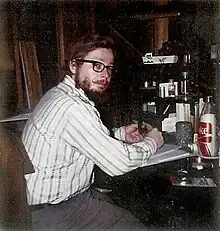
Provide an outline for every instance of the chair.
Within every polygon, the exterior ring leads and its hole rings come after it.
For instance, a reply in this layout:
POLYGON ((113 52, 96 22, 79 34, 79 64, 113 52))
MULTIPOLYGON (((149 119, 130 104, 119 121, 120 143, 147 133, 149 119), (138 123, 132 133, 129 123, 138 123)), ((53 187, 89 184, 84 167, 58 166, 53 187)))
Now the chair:
POLYGON ((0 225, 3 230, 31 230, 31 217, 28 204, 27 205, 26 188, 26 184, 24 176, 24 159, 23 155, 24 149, 23 145, 19 137, 13 132, 11 130, 4 127, 3 124, 0 124, 0 160, 1 158, 0 165, 0 212, 1 216, 0 219, 1 224, 0 225))

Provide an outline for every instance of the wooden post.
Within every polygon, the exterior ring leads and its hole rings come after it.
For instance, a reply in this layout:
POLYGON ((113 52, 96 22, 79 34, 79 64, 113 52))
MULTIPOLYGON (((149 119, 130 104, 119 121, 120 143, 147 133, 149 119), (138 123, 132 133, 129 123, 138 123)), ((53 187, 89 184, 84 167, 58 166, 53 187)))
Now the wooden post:
POLYGON ((9 9, 8 16, 11 20, 11 31, 12 33, 13 57, 14 55, 13 60, 14 67, 13 65, 13 70, 15 70, 16 83, 17 87, 17 94, 18 98, 17 103, 17 109, 21 110, 24 109, 24 102, 22 85, 21 62, 20 64, 19 48, 18 41, 19 39, 17 21, 18 23, 18 18, 17 7, 15 3, 10 3, 10 7, 9 9))
POLYGON ((64 36, 64 8, 62 2, 61 2, 58 0, 57 1, 57 8, 56 25, 57 42, 58 52, 58 72, 59 76, 58 78, 58 82, 62 80, 63 76, 63 71, 65 68, 65 53, 64 36))
POLYGON ((88 18, 89 28, 91 34, 94 34, 96 32, 95 19, 95 14, 94 16, 95 11, 94 13, 95 2, 94 0, 90 0, 89 9, 90 7, 89 15, 90 17, 88 18))
MULTIPOLYGON (((161 49, 163 43, 168 41, 169 37, 169 19, 168 17, 166 18, 158 18, 154 19, 154 30, 153 43, 152 41, 153 47, 153 51, 156 55, 157 54, 159 49, 161 49)), ((168 4, 168 0, 155 0, 155 4, 156 6, 160 6, 168 4)))

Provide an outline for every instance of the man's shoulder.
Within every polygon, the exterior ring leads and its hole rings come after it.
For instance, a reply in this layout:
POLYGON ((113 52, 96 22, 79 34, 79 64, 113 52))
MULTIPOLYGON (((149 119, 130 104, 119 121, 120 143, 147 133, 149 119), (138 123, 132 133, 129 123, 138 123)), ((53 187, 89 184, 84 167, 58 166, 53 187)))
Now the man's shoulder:
POLYGON ((56 104, 64 104, 65 102, 71 104, 75 104, 77 100, 77 98, 75 97, 67 91, 63 91, 61 87, 60 89, 58 84, 57 86, 56 86, 52 88, 48 91, 46 93, 42 98, 44 102, 46 101, 50 101, 52 103, 54 102, 56 104))
POLYGON ((75 94, 75 92, 67 89, 63 89, 59 83, 58 85, 52 88, 46 92, 46 93, 40 101, 37 106, 37 111, 42 110, 46 110, 49 108, 50 111, 60 111, 58 112, 64 111, 69 112, 78 110, 79 111, 83 112, 84 110, 87 111, 89 106, 90 110, 91 110, 91 105, 79 94, 75 94))

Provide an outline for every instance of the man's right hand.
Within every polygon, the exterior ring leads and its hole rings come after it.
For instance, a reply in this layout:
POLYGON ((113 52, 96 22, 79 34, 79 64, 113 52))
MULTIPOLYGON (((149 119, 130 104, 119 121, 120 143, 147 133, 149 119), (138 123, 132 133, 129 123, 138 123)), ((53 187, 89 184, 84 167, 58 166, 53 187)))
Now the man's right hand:
POLYGON ((146 134, 146 137, 150 137, 154 139, 157 145, 157 149, 159 149, 164 143, 164 139, 162 135, 162 132, 161 132, 157 130, 159 129, 155 128, 153 129, 146 134))

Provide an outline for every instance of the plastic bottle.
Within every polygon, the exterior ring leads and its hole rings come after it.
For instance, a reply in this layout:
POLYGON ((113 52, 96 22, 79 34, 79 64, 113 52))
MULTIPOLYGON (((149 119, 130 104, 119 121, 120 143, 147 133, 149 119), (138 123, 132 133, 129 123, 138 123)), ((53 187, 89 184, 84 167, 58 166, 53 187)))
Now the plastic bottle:
POLYGON ((203 157, 209 158, 217 155, 216 135, 216 119, 215 106, 212 99, 212 96, 207 96, 205 103, 201 112, 199 126, 198 136, 198 140, 200 151, 203 157))

